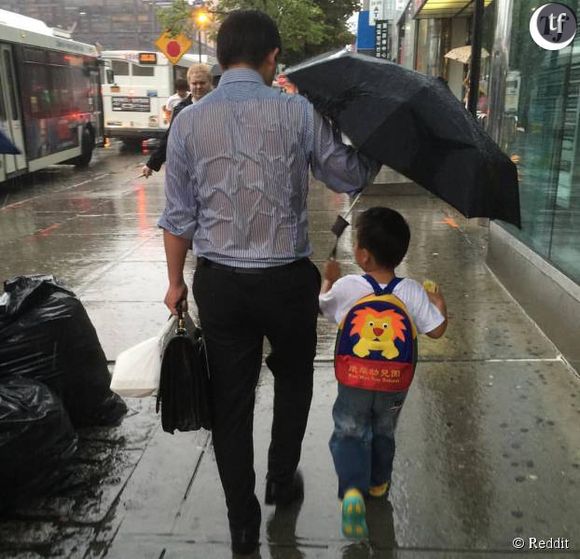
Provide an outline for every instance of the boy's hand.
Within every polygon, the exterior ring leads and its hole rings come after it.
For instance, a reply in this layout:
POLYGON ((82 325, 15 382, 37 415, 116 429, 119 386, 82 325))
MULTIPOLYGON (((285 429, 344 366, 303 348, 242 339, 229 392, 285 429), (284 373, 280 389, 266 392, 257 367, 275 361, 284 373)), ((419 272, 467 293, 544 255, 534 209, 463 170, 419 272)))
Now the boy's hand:
POLYGON ((339 263, 335 259, 330 259, 325 263, 324 272, 324 280, 321 287, 321 294, 325 294, 331 289, 333 285, 341 276, 341 272, 339 263))
POLYGON ((436 292, 427 292, 428 297, 431 303, 433 303, 441 312, 447 318, 447 313, 446 302, 442 292, 439 287, 436 292))
POLYGON ((427 332, 427 336, 436 339, 441 337, 445 332, 447 328, 448 322, 448 318, 447 311, 446 302, 440 288, 438 288, 436 292, 427 291, 428 298, 432 304, 436 306, 446 320, 434 330, 430 332, 427 332))
POLYGON ((341 273, 340 264, 336 260, 332 259, 325 262, 324 275, 324 279, 329 282, 333 284, 341 277, 341 273))

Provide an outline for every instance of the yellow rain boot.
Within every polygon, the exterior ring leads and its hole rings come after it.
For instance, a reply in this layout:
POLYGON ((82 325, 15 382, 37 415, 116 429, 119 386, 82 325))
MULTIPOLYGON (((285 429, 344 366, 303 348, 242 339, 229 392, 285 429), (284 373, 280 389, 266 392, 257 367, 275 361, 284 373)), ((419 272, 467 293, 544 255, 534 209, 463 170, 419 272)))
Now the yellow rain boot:
POLYGON ((386 483, 376 486, 371 486, 369 489, 369 494, 371 497, 378 498, 385 496, 388 493, 389 489, 389 482, 384 482, 386 483))

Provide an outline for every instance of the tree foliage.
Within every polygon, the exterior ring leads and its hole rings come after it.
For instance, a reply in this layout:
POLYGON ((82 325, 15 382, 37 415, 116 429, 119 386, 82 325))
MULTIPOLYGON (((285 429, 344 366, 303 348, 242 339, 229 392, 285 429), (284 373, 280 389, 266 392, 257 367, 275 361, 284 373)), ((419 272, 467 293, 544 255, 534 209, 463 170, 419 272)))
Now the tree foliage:
POLYGON ((270 15, 277 24, 281 35, 283 47, 282 61, 287 64, 293 63, 303 58, 307 44, 317 45, 323 43, 325 38, 326 28, 322 11, 313 0, 220 0, 218 5, 220 11, 227 13, 236 9, 253 9, 260 10, 270 15))
POLYGON ((171 6, 157 9, 157 17, 163 30, 167 32, 172 36, 176 36, 182 32, 193 39, 197 29, 192 14, 193 10, 191 5, 185 0, 174 0, 171 6))
POLYGON ((361 9, 361 4, 360 0, 314 0, 315 4, 319 7, 324 15, 324 24, 326 28, 324 39, 321 43, 312 44, 308 44, 305 50, 305 55, 310 56, 338 48, 341 48, 353 42, 354 36, 348 26, 348 20, 353 14, 361 9))
MULTIPOLYGON (((312 55, 346 45, 351 42, 353 37, 348 29, 347 20, 359 7, 359 0, 215 0, 209 9, 213 12, 216 24, 234 9, 258 9, 270 15, 278 25, 283 43, 283 53, 280 60, 286 64, 292 64, 312 55)), ((182 32, 194 38, 196 30, 195 22, 192 16, 192 6, 185 0, 174 0, 171 6, 158 10, 158 18, 162 27, 174 36, 182 32)))

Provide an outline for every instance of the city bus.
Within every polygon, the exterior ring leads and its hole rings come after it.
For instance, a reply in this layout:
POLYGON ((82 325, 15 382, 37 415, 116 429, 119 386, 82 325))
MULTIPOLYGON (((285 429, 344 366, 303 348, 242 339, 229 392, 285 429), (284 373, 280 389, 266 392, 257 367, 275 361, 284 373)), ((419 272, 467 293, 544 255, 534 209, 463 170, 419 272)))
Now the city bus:
POLYGON ((98 52, 94 46, 74 41, 67 32, 49 27, 42 21, 0 9, 0 127, 20 151, 20 155, 0 155, 0 183, 17 176, 36 171, 51 165, 63 163, 85 166, 90 162, 94 147, 103 143, 103 114, 100 87, 100 64, 98 52))
MULTIPOLYGON (((127 143, 136 142, 152 138, 161 138, 169 127, 170 113, 164 109, 167 99, 175 92, 174 85, 177 79, 186 79, 187 70, 192 64, 199 63, 200 56, 185 54, 175 66, 161 52, 122 50, 117 51, 102 51, 104 62, 111 65, 112 73, 103 86, 103 98, 105 122, 105 137, 120 139, 127 143)), ((216 61, 211 56, 201 55, 201 63, 211 64, 216 61)))

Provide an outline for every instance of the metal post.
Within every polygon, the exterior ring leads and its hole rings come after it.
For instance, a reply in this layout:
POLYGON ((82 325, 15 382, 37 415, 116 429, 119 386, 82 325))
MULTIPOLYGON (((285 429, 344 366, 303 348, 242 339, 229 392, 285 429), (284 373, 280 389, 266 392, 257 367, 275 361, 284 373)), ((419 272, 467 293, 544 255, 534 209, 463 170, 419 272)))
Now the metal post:
POLYGON ((475 8, 473 17, 472 36, 472 46, 470 66, 470 79, 469 86, 468 109, 471 114, 475 117, 477 112, 477 107, 479 96, 479 89, 481 65, 482 34, 483 28, 484 6, 484 0, 474 0, 474 4, 475 8))
POLYGON ((198 33, 198 45, 199 61, 200 65, 202 62, 202 46, 201 35, 201 31, 199 28, 198 33))

